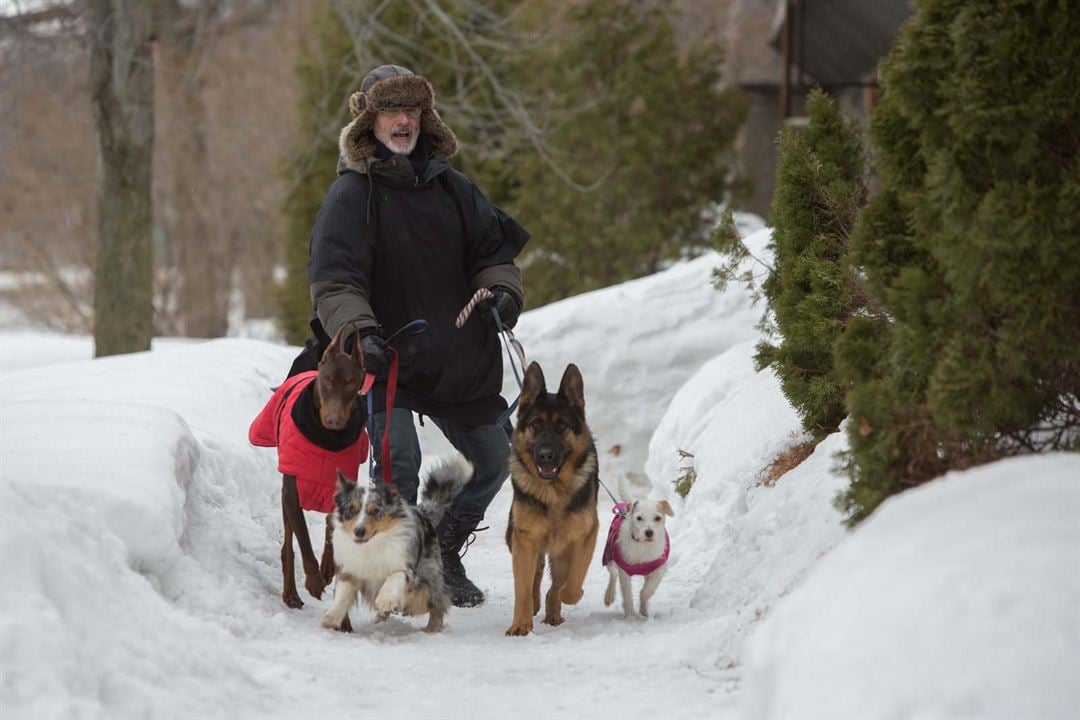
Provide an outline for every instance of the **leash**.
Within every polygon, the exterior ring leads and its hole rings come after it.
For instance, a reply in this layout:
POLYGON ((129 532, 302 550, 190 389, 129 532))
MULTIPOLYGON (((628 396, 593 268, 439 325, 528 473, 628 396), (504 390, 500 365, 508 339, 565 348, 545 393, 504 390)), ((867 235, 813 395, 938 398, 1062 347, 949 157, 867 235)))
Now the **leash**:
MULTIPOLYGON (((501 426, 505 423, 518 405, 523 384, 521 376, 526 366, 526 358, 522 345, 514 336, 512 330, 504 326, 497 310, 493 304, 491 308, 498 332, 502 338, 519 388, 519 394, 499 418, 497 424, 501 426), (514 363, 515 354, 520 363, 521 375, 514 363)), ((461 329, 479 303, 492 298, 493 294, 488 288, 479 288, 458 315, 455 321, 455 327, 461 329)), ((627 507, 624 503, 620 503, 607 486, 598 477, 598 482, 609 496, 616 507, 612 511, 624 516, 628 513, 627 507), (617 508, 623 506, 621 511, 617 508)))
MULTIPOLYGON (((522 344, 515 337, 512 330, 504 325, 496 308, 493 303, 490 309, 496 324, 497 332, 502 339, 503 346, 506 350, 519 390, 519 394, 497 420, 496 424, 503 427, 518 405, 523 384, 522 378, 527 364, 526 358, 522 344), (520 373, 518 367, 514 364, 515 356, 520 366, 520 373)), ((479 288, 459 313, 455 321, 455 328, 461 329, 479 303, 494 297, 493 293, 487 288, 479 288)))
POLYGON ((598 477, 597 479, 601 487, 603 487, 611 499, 615 507, 613 507, 613 513, 620 515, 625 517, 628 513, 628 505, 617 500, 616 498, 607 486, 598 477), (622 506, 621 510, 618 506, 622 506))
MULTIPOLYGON (((427 330, 428 324, 426 320, 418 319, 405 324, 391 335, 385 342, 385 348, 389 358, 385 404, 386 420, 381 444, 380 461, 384 484, 392 485, 392 471, 390 463, 390 414, 392 410, 396 393, 399 365, 399 356, 395 344, 427 330)), ((374 383, 374 375, 367 373, 361 391, 366 393, 366 401, 370 436, 374 435, 373 393, 369 392, 374 383)), ((369 480, 373 482, 375 478, 374 459, 374 451, 369 456, 369 480)))

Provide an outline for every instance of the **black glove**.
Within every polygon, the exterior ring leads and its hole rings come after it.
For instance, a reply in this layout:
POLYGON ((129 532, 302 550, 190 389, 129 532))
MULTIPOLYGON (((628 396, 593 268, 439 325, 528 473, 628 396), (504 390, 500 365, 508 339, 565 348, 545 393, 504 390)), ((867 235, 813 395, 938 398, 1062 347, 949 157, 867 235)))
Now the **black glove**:
POLYGON ((385 378, 389 363, 385 339, 377 333, 369 333, 362 336, 360 343, 360 347, 363 357, 366 372, 372 374, 378 378, 385 378))
POLYGON ((521 304, 511 292, 501 286, 491 287, 492 297, 483 304, 483 316, 486 322, 494 325, 495 321, 491 311, 492 306, 497 311, 503 326, 508 329, 514 328, 517 322, 522 309, 521 304))

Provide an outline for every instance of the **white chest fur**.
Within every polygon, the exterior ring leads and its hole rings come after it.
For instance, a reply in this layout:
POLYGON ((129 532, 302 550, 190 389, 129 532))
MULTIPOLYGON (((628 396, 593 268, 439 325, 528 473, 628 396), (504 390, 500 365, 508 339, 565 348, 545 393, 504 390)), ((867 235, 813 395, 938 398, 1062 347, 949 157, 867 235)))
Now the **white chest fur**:
POLYGON ((362 585, 377 590, 392 573, 404 571, 408 562, 408 532, 403 528, 392 531, 378 533, 365 543, 356 543, 351 534, 341 529, 334 529, 333 542, 335 561, 343 571, 361 581, 362 585))

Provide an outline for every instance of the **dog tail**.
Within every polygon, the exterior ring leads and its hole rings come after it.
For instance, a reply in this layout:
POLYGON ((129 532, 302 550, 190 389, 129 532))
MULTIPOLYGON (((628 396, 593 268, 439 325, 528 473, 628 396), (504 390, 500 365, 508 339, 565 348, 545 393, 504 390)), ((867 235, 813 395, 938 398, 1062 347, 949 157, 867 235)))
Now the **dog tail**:
POLYGON ((459 492, 473 478, 474 466, 460 453, 453 454, 439 458, 433 465, 427 475, 421 496, 419 510, 428 516, 433 525, 437 525, 445 512, 459 492))

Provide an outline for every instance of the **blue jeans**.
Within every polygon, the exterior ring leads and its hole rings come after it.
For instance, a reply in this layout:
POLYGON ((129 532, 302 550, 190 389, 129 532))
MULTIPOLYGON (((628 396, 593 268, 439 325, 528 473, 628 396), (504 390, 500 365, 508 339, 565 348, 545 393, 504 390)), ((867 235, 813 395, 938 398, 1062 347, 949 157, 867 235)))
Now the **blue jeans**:
MULTIPOLYGON (((429 417, 457 450, 474 465, 474 476, 453 501, 447 513, 462 521, 479 521, 508 476, 509 440, 503 428, 497 425, 469 427, 439 419, 429 417)), ((403 408, 392 408, 390 420, 390 462, 394 484, 402 496, 413 506, 417 502, 421 453, 412 412, 403 408)), ((386 424, 386 411, 372 415, 374 429, 371 440, 375 461, 376 481, 381 481, 381 443, 386 424)))

